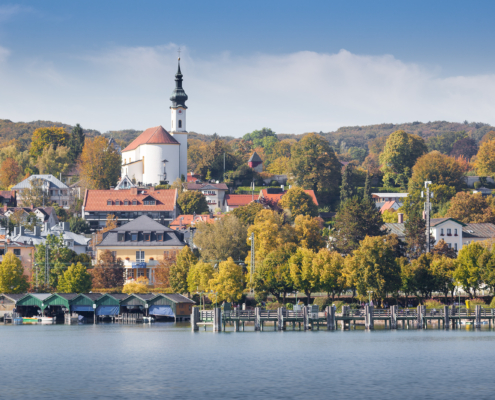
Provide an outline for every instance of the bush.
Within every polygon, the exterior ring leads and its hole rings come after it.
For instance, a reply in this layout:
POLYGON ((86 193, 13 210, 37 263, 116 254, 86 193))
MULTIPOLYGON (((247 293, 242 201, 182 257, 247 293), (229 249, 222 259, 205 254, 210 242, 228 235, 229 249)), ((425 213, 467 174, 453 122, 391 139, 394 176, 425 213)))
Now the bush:
POLYGON ((495 308, 495 297, 492 298, 492 299, 489 307, 491 308, 495 308))
POLYGON ((482 185, 480 181, 476 181, 475 183, 474 181, 474 187, 475 189, 479 189, 482 185))
POLYGON ((424 301, 424 305, 425 305, 427 309, 439 308, 443 308, 444 306, 444 304, 437 300, 431 299, 429 299, 424 301))
POLYGON ((315 297, 313 303, 313 305, 317 305, 319 306, 319 310, 322 311, 326 308, 324 307, 331 305, 331 299, 327 297, 315 297))
POLYGON ((170 189, 171 185, 167 184, 160 184, 155 186, 155 190, 159 190, 161 189, 163 190, 170 189))
MULTIPOLYGON (((474 310, 477 305, 479 305, 483 307, 485 307, 487 306, 484 300, 477 298, 469 301, 470 309, 470 310, 474 310)), ((492 302, 493 304, 493 299, 492 302)))
POLYGON ((286 309, 289 310, 293 310, 294 305, 291 303, 287 303, 285 306, 286 309))
POLYGON ((279 186, 279 185, 278 181, 274 180, 273 179, 270 183, 271 186, 279 186))
POLYGON ((336 312, 338 313, 342 312, 342 306, 346 304, 345 303, 344 301, 336 301, 333 303, 336 307, 336 312))
POLYGON ((277 310, 279 308, 283 307, 283 304, 276 302, 270 302, 266 304, 266 310, 277 310))

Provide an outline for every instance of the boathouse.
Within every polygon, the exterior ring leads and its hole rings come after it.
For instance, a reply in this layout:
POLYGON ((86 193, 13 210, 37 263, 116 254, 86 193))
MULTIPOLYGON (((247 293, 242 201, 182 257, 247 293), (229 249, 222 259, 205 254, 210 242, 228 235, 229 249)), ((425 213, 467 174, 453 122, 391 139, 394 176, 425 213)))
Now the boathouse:
POLYGON ((165 317, 172 317, 176 321, 184 321, 189 320, 192 312, 192 307, 195 303, 194 301, 180 294, 173 293, 171 294, 157 294, 150 302, 149 314, 158 317, 162 316, 165 317))
POLYGON ((17 301, 24 297, 26 294, 22 293, 24 294, 0 294, 0 318, 4 318, 3 317, 6 313, 8 314, 12 313, 14 308, 16 307, 17 301))
MULTIPOLYGON (((43 311, 45 308, 44 301, 52 295, 49 293, 28 293, 18 300, 16 304, 16 309, 19 314, 24 317, 31 317, 36 316, 43 313, 43 311)), ((8 296, 14 296, 13 294, 8 296)))
POLYGON ((105 316, 112 317, 120 315, 120 304, 122 300, 126 299, 130 295, 122 293, 117 293, 113 294, 105 294, 99 298, 96 302, 96 315, 99 317, 107 317, 105 316))

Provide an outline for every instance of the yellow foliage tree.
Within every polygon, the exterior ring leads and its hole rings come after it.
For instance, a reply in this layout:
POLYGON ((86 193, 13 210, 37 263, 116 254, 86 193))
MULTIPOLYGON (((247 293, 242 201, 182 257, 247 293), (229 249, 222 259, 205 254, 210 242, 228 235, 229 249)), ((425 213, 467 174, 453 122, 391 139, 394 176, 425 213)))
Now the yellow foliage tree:
POLYGON ((33 133, 31 145, 30 150, 30 154, 33 158, 37 159, 42 153, 46 146, 53 146, 55 149, 59 146, 66 146, 69 136, 65 129, 60 127, 47 127, 45 128, 40 128, 36 129, 33 133))
POLYGON ((26 292, 29 286, 27 278, 24 274, 24 270, 21 261, 10 251, 3 256, 3 260, 0 265, 0 292, 5 293, 21 293, 26 292))
POLYGON ((213 279, 214 271, 213 267, 211 264, 200 261, 191 267, 187 278, 188 288, 189 293, 193 293, 197 291, 202 292, 208 291, 209 287, 209 280, 213 279))
POLYGON ((491 176, 495 175, 495 139, 486 141, 482 144, 479 150, 477 155, 475 164, 478 175, 483 176, 491 176))
POLYGON ((385 210, 382 214, 382 218, 384 223, 397 223, 398 221, 398 214, 396 211, 389 209, 387 210, 385 210))
POLYGON ((290 173, 290 159, 291 158, 282 156, 276 159, 268 166, 267 170, 271 173, 277 175, 286 175, 290 173))
POLYGON ((147 293, 149 292, 148 285, 148 280, 144 277, 138 277, 135 281, 131 281, 127 283, 123 286, 122 292, 127 294, 138 293, 147 293))
POLYGON ((65 173, 69 168, 71 164, 71 160, 69 154, 69 148, 65 146, 60 146, 55 149, 55 146, 51 145, 52 146, 47 146, 39 157, 36 166, 38 167, 40 174, 50 174, 58 177, 60 173, 65 173))
POLYGON ((81 178, 88 189, 108 189, 116 184, 120 175, 121 169, 121 157, 117 150, 113 146, 108 144, 108 139, 102 136, 86 139, 81 156, 81 178))
POLYGON ((323 291, 327 292, 328 295, 332 294, 332 301, 334 301, 335 295, 339 295, 343 290, 345 286, 346 280, 343 274, 344 264, 344 257, 339 253, 335 251, 330 251, 327 249, 321 249, 316 255, 313 260, 313 274, 318 277, 319 284, 319 288, 323 291))
POLYGON ((211 300, 217 303, 224 301, 230 302, 234 302, 241 299, 244 287, 244 277, 242 267, 235 263, 231 257, 228 260, 220 263, 217 271, 209 282, 209 288, 212 293, 211 296, 211 300))
POLYGON ((313 218, 308 215, 298 215, 295 220, 295 230, 299 244, 303 247, 315 251, 317 251, 326 245, 322 235, 323 220, 319 217, 313 218))

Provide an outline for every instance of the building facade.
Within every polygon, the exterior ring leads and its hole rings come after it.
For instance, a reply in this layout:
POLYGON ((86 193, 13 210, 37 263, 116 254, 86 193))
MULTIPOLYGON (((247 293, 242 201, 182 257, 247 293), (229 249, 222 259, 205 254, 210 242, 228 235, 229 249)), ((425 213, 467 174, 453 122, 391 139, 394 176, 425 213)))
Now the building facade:
POLYGON ((205 195, 208 205, 210 212, 214 212, 216 208, 220 208, 224 212, 224 202, 225 194, 228 193, 228 186, 224 183, 187 183, 187 190, 197 191, 201 191, 205 195))
POLYGON ((31 204, 24 204, 23 197, 23 190, 30 189, 34 186, 38 186, 45 192, 47 201, 56 203, 63 208, 69 208, 71 197, 70 189, 68 186, 52 175, 32 175, 11 188, 17 192, 17 203, 23 206, 29 207, 31 204))

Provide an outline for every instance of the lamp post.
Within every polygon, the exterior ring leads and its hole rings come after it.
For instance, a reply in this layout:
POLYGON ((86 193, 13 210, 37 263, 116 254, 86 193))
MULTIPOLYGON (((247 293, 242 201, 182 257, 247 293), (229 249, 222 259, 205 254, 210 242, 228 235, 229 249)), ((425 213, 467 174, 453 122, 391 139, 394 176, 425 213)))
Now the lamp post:
POLYGON ((254 295, 254 289, 253 284, 255 268, 255 240, 254 231, 248 239, 250 240, 251 244, 251 278, 250 276, 251 290, 254 295))
POLYGON ((369 295, 369 301, 368 305, 370 305, 371 301, 371 294, 374 292, 372 291, 367 291, 369 295))
MULTIPOLYGON (((426 191, 426 198, 424 206, 425 215, 426 227, 426 252, 429 253, 430 251, 430 214, 431 208, 430 197, 433 198, 433 193, 430 193, 430 189, 429 186, 433 183, 430 181, 425 181, 424 184, 426 191)), ((421 197, 425 197, 422 191, 421 193, 421 197)))

